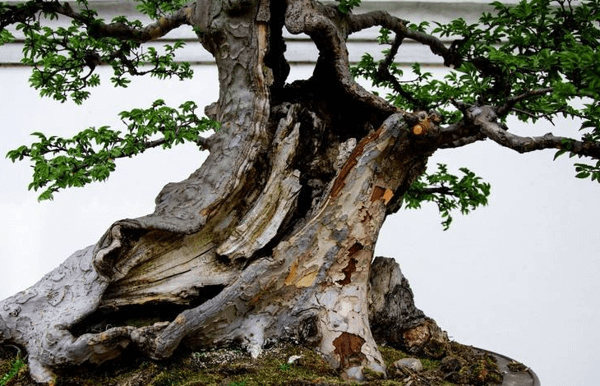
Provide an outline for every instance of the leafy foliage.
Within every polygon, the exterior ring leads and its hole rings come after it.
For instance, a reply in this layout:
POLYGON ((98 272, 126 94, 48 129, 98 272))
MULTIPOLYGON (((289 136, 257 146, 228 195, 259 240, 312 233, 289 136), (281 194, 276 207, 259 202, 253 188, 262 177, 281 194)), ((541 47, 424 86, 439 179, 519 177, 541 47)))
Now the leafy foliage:
MULTIPOLYGON (((502 121, 511 115, 525 122, 548 121, 553 124, 557 116, 580 120, 581 141, 585 144, 597 144, 600 139, 600 0, 591 0, 576 2, 569 0, 521 0, 517 5, 505 5, 498 1, 492 3, 493 12, 483 13, 478 23, 470 24, 461 18, 445 24, 436 23, 430 33, 440 39, 452 39, 449 49, 444 55, 444 63, 453 69, 441 79, 422 69, 418 63, 413 64, 411 73, 405 74, 392 60, 403 42, 392 39, 390 30, 381 28, 378 40, 380 44, 393 46, 383 50, 384 59, 376 60, 368 53, 351 69, 353 76, 370 80, 375 87, 386 89, 386 98, 400 108, 407 110, 437 110, 446 124, 459 123, 464 117, 463 112, 456 107, 459 100, 462 106, 493 105, 502 121)), ((460 170, 466 175, 461 178, 449 174, 444 165, 434 174, 422 176, 405 196, 406 208, 416 208, 426 201, 436 202, 444 219, 443 224, 446 229, 451 222, 450 210, 457 209, 464 213, 486 203, 490 188, 464 168, 460 170), (430 189, 429 184, 442 184, 430 189)), ((580 162, 575 164, 576 176, 600 182, 600 163, 588 164, 580 162)), ((424 33, 430 27, 426 24, 407 24, 409 30, 424 33)), ((556 157, 566 153, 575 156, 566 142, 564 147, 556 153, 556 157)))
MULTIPOLYGON (((466 104, 488 104, 511 107, 508 112, 525 121, 550 120, 559 115, 586 119, 585 124, 598 129, 598 100, 600 96, 600 51, 598 47, 600 39, 600 3, 596 0, 584 1, 575 6, 569 1, 533 0, 523 0, 515 6, 508 6, 498 2, 493 3, 494 13, 484 13, 477 24, 469 24, 463 19, 458 19, 444 25, 437 23, 432 33, 441 38, 454 38, 450 50, 456 61, 446 64, 457 67, 442 80, 434 79, 431 73, 423 72, 417 63, 412 67, 416 78, 405 82, 403 86, 407 94, 414 94, 418 105, 402 96, 397 90, 392 90, 387 97, 398 106, 408 110, 417 108, 437 109, 445 113, 447 122, 455 122, 461 116, 453 113, 453 100, 459 100, 466 104), (591 98, 595 102, 581 110, 573 107, 572 102, 583 97, 591 98), (548 88, 548 92, 536 96, 531 92, 548 88), (524 96, 516 102, 512 100, 512 96, 524 96)), ((375 86, 391 87, 388 81, 377 77, 377 67, 380 62, 376 62, 367 54, 354 69, 354 74, 372 80, 375 86)), ((389 44, 389 31, 384 29, 380 33, 380 42, 389 44)), ((412 30, 424 31, 427 25, 409 25, 412 30)))
POLYGON ((149 109, 136 109, 121 112, 120 117, 127 129, 125 133, 113 130, 108 125, 97 128, 92 127, 82 131, 70 139, 53 136, 49 137, 39 132, 32 133, 38 140, 29 146, 23 146, 8 152, 7 157, 14 162, 29 157, 33 163, 33 179, 29 186, 30 190, 44 189, 38 200, 52 199, 55 192, 68 187, 80 187, 94 181, 105 181, 116 168, 115 159, 134 156, 154 147, 170 148, 174 145, 191 142, 204 146, 198 134, 202 132, 219 127, 217 123, 206 118, 199 118, 195 112, 197 105, 193 102, 185 102, 177 109, 166 106, 163 100, 156 100, 149 109))
MULTIPOLYGON (((109 65, 113 71, 111 82, 116 87, 127 87, 131 76, 149 75, 163 79, 174 77, 185 79, 194 76, 189 63, 175 61, 176 52, 185 45, 181 40, 160 48, 142 45, 148 39, 143 24, 138 20, 130 20, 122 16, 116 17, 107 25, 89 5, 87 0, 76 0, 77 10, 67 3, 31 1, 13 4, 0 3, 0 45, 14 40, 14 31, 24 36, 23 63, 33 68, 29 83, 44 96, 63 102, 70 99, 79 104, 89 97, 91 88, 98 86, 101 80, 95 70, 100 65, 109 65), (45 22, 67 17, 71 23, 63 28, 45 22), (11 32, 7 27, 15 24, 15 30, 11 32)), ((54 193, 66 187, 79 187, 94 181, 104 181, 115 168, 115 159, 139 154, 150 148, 160 146, 167 148, 188 141, 202 143, 198 133, 219 126, 216 122, 196 116, 196 103, 186 102, 177 109, 168 107, 159 99, 148 109, 136 109, 119 114, 127 129, 124 134, 105 126, 98 128, 91 127, 70 138, 52 137, 36 131, 37 142, 11 151, 6 156, 13 161, 30 158, 33 164, 33 179, 29 186, 30 190, 42 190, 39 200, 52 199, 54 193)), ((139 1, 138 9, 155 20, 180 8, 186 1, 144 1, 139 1)))
POLYGON ((358 7, 361 3, 362 0, 339 0, 338 9, 342 14, 348 14, 353 8, 358 7))
POLYGON ((453 220, 451 213, 453 211, 458 210, 463 214, 467 214, 478 207, 487 205, 489 196, 491 191, 488 183, 483 182, 481 178, 477 176, 467 168, 459 168, 462 175, 460 178, 455 175, 449 173, 446 165, 438 163, 436 172, 429 174, 425 173, 414 183, 403 197, 403 203, 407 209, 420 209, 423 202, 432 202, 437 204, 440 214, 443 220, 442 223, 444 230, 448 229, 453 220))
POLYGON ((147 15, 152 19, 158 19, 165 15, 176 11, 189 2, 189 0, 139 0, 136 8, 141 12, 147 15))
MULTIPOLYGON (((497 106, 501 116, 514 115, 522 121, 552 120, 559 116, 582 119, 583 140, 598 141, 600 133, 600 1, 590 0, 575 3, 569 0, 522 0, 515 7, 493 2, 494 13, 483 13, 478 23, 470 24, 460 18, 444 25, 437 23, 432 33, 442 38, 453 38, 450 53, 454 60, 445 64, 457 67, 442 79, 435 79, 430 72, 423 72, 418 64, 413 65, 412 79, 405 81, 402 73, 393 67, 391 73, 398 78, 396 87, 386 78, 379 76, 378 66, 384 61, 374 61, 372 56, 366 54, 353 70, 354 75, 370 79, 375 86, 390 88, 387 98, 399 107, 407 110, 420 109, 436 109, 442 113, 447 123, 457 122, 463 115, 453 107, 453 101, 460 101, 467 105, 486 104, 497 106), (583 100, 586 104, 582 109, 574 106, 583 100)), ((389 44, 389 31, 384 29, 380 33, 380 42, 389 44)), ((412 24, 410 29, 423 31, 425 27, 412 24)))
POLYGON ((1 31, 0 29, 0 46, 11 42, 15 40, 14 35, 7 30, 6 29, 2 29, 1 31))
POLYGON ((591 165, 580 163, 576 163, 575 166, 577 174, 576 177, 582 179, 591 178, 592 181, 596 181, 600 182, 600 160, 595 165, 591 165))
MULTIPOLYGON (((33 71, 30 80, 31 86, 40 91, 40 95, 64 102, 70 98, 79 105, 90 96, 89 89, 100 85, 100 77, 94 72, 97 66, 103 64, 111 66, 114 74, 110 80, 115 86, 126 87, 130 82, 129 76, 139 76, 148 74, 161 79, 175 77, 186 80, 194 75, 188 62, 175 62, 175 53, 185 45, 182 41, 177 41, 173 44, 165 44, 160 51, 152 46, 144 47, 140 41, 128 38, 105 36, 97 31, 99 25, 104 23, 95 10, 89 8, 86 0, 78 0, 81 9, 76 12, 67 5, 62 6, 30 1, 0 8, 0 26, 9 23, 11 17, 15 18, 16 30, 24 34, 24 46, 22 63, 32 67, 33 71), (69 14, 72 18, 69 27, 53 27, 42 24, 43 19, 56 20, 64 16, 60 14, 69 14)), ((139 7, 153 15, 173 8, 172 2, 142 2, 139 7)), ((141 29, 144 25, 138 20, 131 20, 119 15, 110 22, 123 29, 127 28, 132 30, 141 29)), ((0 43, 10 41, 13 37, 7 29, 0 28, 0 43)))

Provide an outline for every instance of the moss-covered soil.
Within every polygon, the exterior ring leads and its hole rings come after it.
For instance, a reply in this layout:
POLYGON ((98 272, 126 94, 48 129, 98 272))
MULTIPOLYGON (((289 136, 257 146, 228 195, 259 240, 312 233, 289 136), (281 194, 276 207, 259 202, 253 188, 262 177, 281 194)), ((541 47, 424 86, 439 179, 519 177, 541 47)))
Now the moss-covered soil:
MULTIPOLYGON (((270 347, 256 360, 241 350, 233 349, 196 352, 182 351, 167 361, 156 362, 138 357, 134 352, 125 353, 120 359, 96 368, 73 368, 62 370, 56 380, 55 386, 213 386, 244 386, 267 385, 307 386, 350 385, 354 383, 343 381, 336 370, 331 369, 325 360, 312 350, 304 347, 288 345, 270 347), (287 363, 291 356, 300 356, 293 364, 287 363)), ((450 354, 440 360, 420 358, 424 368, 421 372, 396 369, 392 364, 399 359, 410 357, 406 353, 389 347, 380 347, 388 368, 388 378, 382 380, 379 373, 367 372, 367 381, 362 385, 385 386, 399 385, 408 386, 493 385, 501 382, 501 376, 492 357, 476 354, 468 347, 453 343, 450 354)), ((30 378, 22 355, 15 346, 0 346, 0 386, 22 386, 37 385, 30 378)))

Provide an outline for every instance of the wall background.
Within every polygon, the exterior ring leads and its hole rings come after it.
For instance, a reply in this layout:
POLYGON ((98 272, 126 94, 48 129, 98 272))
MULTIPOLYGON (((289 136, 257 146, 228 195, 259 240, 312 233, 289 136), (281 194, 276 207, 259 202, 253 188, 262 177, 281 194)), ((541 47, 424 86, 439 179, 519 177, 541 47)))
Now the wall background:
MULTIPOLYGON (((457 216, 449 231, 443 233, 436 207, 426 207, 420 211, 403 211, 389 218, 381 234, 376 254, 396 257, 412 285, 418 306, 437 321, 455 340, 501 353, 523 362, 534 369, 545 386, 592 385, 597 383, 597 322, 600 318, 600 272, 599 185, 575 179, 571 160, 564 157, 553 163, 553 151, 520 155, 490 143, 481 143, 462 149, 437 153, 430 163, 444 162, 455 170, 465 165, 492 183, 491 206, 477 210, 467 217, 457 216)), ((31 285, 76 250, 95 243, 112 222, 122 218, 141 216, 152 211, 154 197, 165 183, 185 178, 202 163, 203 155, 192 146, 182 146, 167 152, 156 150, 132 159, 119 160, 117 170, 107 182, 58 193, 53 202, 37 203, 37 193, 27 191, 30 175, 30 166, 23 162, 15 164, 0 156, 0 299, 31 285)), ((0 121, 4 138, 0 145, 0 155, 31 140, 29 133, 36 131, 66 136, 89 126, 112 125, 119 128, 117 112, 137 107, 145 107, 160 96, 173 106, 185 100, 195 100, 200 106, 213 102, 217 94, 216 70, 207 54, 198 55, 199 45, 190 41, 185 55, 195 63, 196 78, 186 82, 137 79, 127 90, 114 90, 107 84, 94 92, 91 99, 82 106, 39 99, 35 91, 27 87, 28 70, 14 64, 21 47, 17 44, 0 48, 0 121)), ((423 1, 365 2, 365 9, 380 5, 410 20, 447 20, 462 15, 470 18, 480 13, 483 2, 423 1)), ((296 37, 288 44, 288 57, 293 63, 292 78, 308 77, 317 54, 308 40, 296 37)), ((510 125, 518 134, 537 135, 553 130, 555 134, 576 135, 576 125, 560 121, 555 127, 543 123, 536 127, 510 125)), ((421 50, 412 50, 406 47, 402 62, 422 61, 436 74, 443 74, 436 58, 421 50)), ((376 53, 378 48, 369 41, 375 33, 369 33, 349 47, 355 60, 365 49, 376 53)), ((129 12, 125 2, 97 1, 109 10, 129 12)))

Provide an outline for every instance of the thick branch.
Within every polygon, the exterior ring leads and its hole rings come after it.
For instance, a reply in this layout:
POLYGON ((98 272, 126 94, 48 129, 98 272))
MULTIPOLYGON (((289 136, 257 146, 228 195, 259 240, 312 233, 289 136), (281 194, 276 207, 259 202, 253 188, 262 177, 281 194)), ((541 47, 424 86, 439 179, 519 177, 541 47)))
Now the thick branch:
POLYGON ((600 144, 589 141, 578 141, 570 138, 554 136, 551 132, 543 136, 533 137, 523 137, 510 133, 499 124, 495 122, 497 116, 492 107, 486 106, 478 107, 474 106, 467 110, 467 118, 477 126, 485 136, 491 139, 501 145, 522 153, 546 149, 554 149, 567 150, 574 154, 586 156, 596 159, 600 159, 600 144))
POLYGON ((132 40, 141 43, 156 39, 185 24, 191 25, 190 18, 193 13, 193 6, 186 6, 171 15, 161 18, 157 21, 143 28, 134 28, 124 23, 116 23, 106 24, 76 12, 66 3, 63 6, 56 4, 56 12, 63 15, 70 17, 83 23, 89 27, 89 35, 96 38, 105 37, 109 37, 132 40))
POLYGON ((484 135, 480 133, 476 135, 461 138, 451 142, 443 144, 443 145, 438 148, 443 149, 457 148, 469 145, 473 143, 487 139, 488 138, 484 135))
MULTIPOLYGON (((498 116, 497 111, 503 112, 507 105, 501 107, 481 106, 483 107, 473 106, 469 107, 459 104, 466 118, 457 123, 446 127, 441 127, 436 130, 432 140, 437 148, 455 148, 465 146, 488 138, 501 145, 521 153, 547 149, 566 150, 574 154, 600 159, 600 144, 589 141, 580 141, 566 137, 556 136, 551 133, 535 137, 524 137, 508 132, 506 127, 496 122, 498 116)), ((524 99, 550 92, 550 89, 540 89, 511 98, 508 103, 517 102, 524 99)))
POLYGON ((384 11, 374 11, 368 13, 356 15, 350 15, 349 28, 349 32, 352 33, 376 26, 380 26, 393 31, 400 36, 411 39, 428 46, 433 53, 444 58, 444 65, 455 68, 462 64, 462 59, 452 50, 446 47, 441 40, 431 35, 410 29, 406 25, 407 21, 392 16, 388 13, 384 11))
POLYGON ((169 16, 162 17, 157 21, 142 28, 136 28, 121 22, 106 24, 89 15, 77 12, 67 3, 60 4, 58 1, 48 2, 41 2, 37 1, 18 6, 8 6, 8 10, 1 15, 0 22, 0 29, 12 24, 23 22, 33 19, 39 12, 46 13, 63 15, 80 22, 89 28, 89 33, 91 37, 98 38, 109 37, 130 40, 141 43, 156 39, 185 24, 191 25, 190 19, 194 10, 194 6, 190 5, 186 6, 169 16))
POLYGON ((391 114, 397 112, 397 108, 381 98, 367 91, 355 82, 349 70, 348 52, 345 41, 346 35, 345 27, 336 24, 335 20, 339 15, 335 9, 317 3, 311 0, 289 0, 285 18, 285 25, 289 32, 293 34, 307 33, 316 44, 320 54, 320 64, 328 64, 328 69, 332 71, 344 93, 356 100, 362 101, 386 114, 391 114))
POLYGON ((438 148, 456 148, 468 145, 472 143, 487 139, 487 137, 480 132, 475 126, 463 119, 457 123, 449 125, 446 127, 440 127, 436 137, 437 145, 438 148))
POLYGON ((171 31, 183 25, 191 25, 190 18, 193 13, 193 6, 186 6, 175 13, 165 17, 161 17, 158 21, 143 28, 133 28, 123 23, 114 23, 108 24, 100 23, 92 25, 89 32, 91 36, 98 37, 109 37, 133 40, 140 43, 156 39, 165 35, 171 31))
POLYGON ((25 4, 11 5, 6 5, 4 11, 0 15, 0 30, 1 30, 8 26, 13 24, 26 22, 29 20, 33 19, 34 16, 43 9, 45 3, 41 2, 35 2, 31 1, 25 4))
MULTIPOLYGON (((156 140, 148 141, 144 143, 145 149, 148 149, 158 147, 168 143, 170 141, 164 138, 161 138, 156 140)), ((201 136, 198 136, 195 142, 201 150, 210 150, 209 139, 206 138, 201 136)), ((121 156, 115 158, 123 158, 127 156, 123 155, 121 156)))

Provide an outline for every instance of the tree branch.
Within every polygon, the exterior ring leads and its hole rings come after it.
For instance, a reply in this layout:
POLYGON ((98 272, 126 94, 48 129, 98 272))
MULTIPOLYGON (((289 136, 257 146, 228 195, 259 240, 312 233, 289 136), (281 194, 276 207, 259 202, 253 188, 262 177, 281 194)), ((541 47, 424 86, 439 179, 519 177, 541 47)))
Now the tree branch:
POLYGON ((95 23, 89 26, 90 28, 89 32, 91 36, 96 38, 101 37, 109 37, 132 40, 141 43, 154 40, 165 35, 171 31, 183 25, 192 25, 190 19, 193 13, 193 6, 188 5, 171 15, 161 18, 157 21, 142 28, 133 28, 123 23, 113 23, 109 24, 99 23, 95 23))
POLYGON ((438 146, 441 149, 456 148, 468 145, 488 138, 480 132, 478 132, 476 127, 468 124, 464 119, 459 122, 445 127, 440 128, 437 136, 438 146))
POLYGON ((461 138, 454 141, 443 144, 438 148, 443 149, 457 148, 469 145, 473 143, 481 141, 487 139, 487 137, 480 133, 479 134, 461 138))
POLYGON ((458 196, 454 190, 448 187, 444 186, 431 186, 427 187, 421 188, 419 192, 422 194, 437 194, 448 195, 456 197, 458 196))
POLYGON ((411 39, 428 46, 433 53, 444 58, 444 65, 453 68, 459 67, 463 60, 454 50, 447 48, 441 40, 431 35, 421 32, 409 29, 406 25, 407 21, 395 17, 384 11, 375 11, 357 15, 349 15, 349 33, 353 33, 376 26, 380 26, 388 29, 400 36, 411 39))
MULTIPOLYGON (((169 144, 169 140, 165 138, 162 138, 154 140, 144 142, 144 148, 147 149, 153 148, 167 144, 169 144)), ((194 142, 201 150, 205 150, 210 151, 209 139, 201 136, 198 136, 194 142)), ((125 154, 114 158, 119 158, 132 157, 130 155, 125 154)))
POLYGON ((328 65, 328 69, 332 71, 344 93, 356 100, 362 101, 384 113, 389 114, 395 113, 399 110, 384 99, 367 91, 354 81, 349 69, 348 51, 346 45, 346 27, 335 23, 339 18, 339 14, 336 8, 319 4, 312 0, 288 0, 288 5, 285 16, 285 25, 289 32, 293 34, 307 33, 315 43, 320 54, 319 63, 328 65))
POLYGON ((378 81, 384 82, 389 82, 393 89, 395 91, 401 96, 410 102, 417 110, 426 108, 425 104, 421 101, 417 99, 410 93, 405 90, 395 76, 391 74, 389 69, 392 64, 394 59, 397 54, 399 49, 403 42, 404 36, 396 34, 394 41, 384 60, 379 63, 378 69, 376 75, 378 81))
POLYGON ((524 93, 507 99, 506 103, 502 106, 495 108, 496 113, 499 117, 503 117, 507 115, 514 107, 518 102, 534 97, 539 96, 554 92, 554 88, 541 88, 543 89, 530 90, 524 93))
POLYGON ((190 5, 183 7, 171 15, 162 17, 157 21, 142 28, 136 28, 121 22, 106 24, 90 15, 75 11, 68 2, 61 4, 57 1, 32 1, 21 5, 8 5, 7 10, 0 15, 0 29, 12 24, 23 22, 33 19, 39 13, 45 13, 63 15, 79 22, 88 27, 88 31, 89 35, 95 38, 109 37, 130 40, 141 43, 153 40, 165 35, 169 32, 185 24, 192 25, 190 20, 193 14, 194 9, 194 5, 190 5))
POLYGON ((569 138, 556 136, 550 133, 543 136, 533 137, 524 137, 513 134, 504 129, 500 124, 496 123, 497 116, 493 108, 489 106, 485 106, 479 107, 475 106, 468 109, 466 118, 480 129, 482 134, 501 145, 514 150, 520 153, 524 153, 538 150, 549 149, 553 149, 566 150, 574 154, 590 157, 596 159, 600 159, 600 143, 589 141, 580 141, 569 138))

